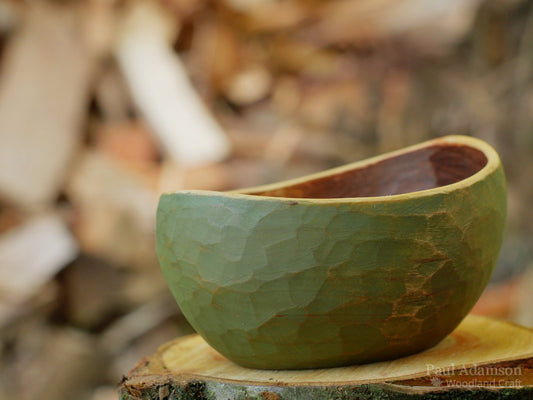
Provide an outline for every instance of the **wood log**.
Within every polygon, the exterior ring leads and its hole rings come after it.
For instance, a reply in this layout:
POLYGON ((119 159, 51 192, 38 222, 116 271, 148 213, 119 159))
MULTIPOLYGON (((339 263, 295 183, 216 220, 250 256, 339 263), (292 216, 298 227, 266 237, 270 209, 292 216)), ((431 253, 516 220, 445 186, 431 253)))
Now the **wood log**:
POLYGON ((453 333, 436 346, 418 354, 389 361, 338 368, 284 371, 280 370, 256 370, 241 367, 229 361, 215 351, 197 334, 176 339, 164 345, 152 356, 143 360, 123 379, 120 389, 120 398, 124 400, 145 399, 277 399, 501 399, 533 399, 533 330, 506 322, 479 316, 469 315, 453 333))

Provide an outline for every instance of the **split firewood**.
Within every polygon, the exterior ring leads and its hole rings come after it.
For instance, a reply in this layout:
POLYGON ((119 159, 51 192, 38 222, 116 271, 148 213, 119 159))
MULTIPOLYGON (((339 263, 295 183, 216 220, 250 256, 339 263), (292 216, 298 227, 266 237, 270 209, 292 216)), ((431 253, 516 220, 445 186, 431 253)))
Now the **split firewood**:
POLYGON ((229 142, 224 133, 195 91, 179 58, 173 51, 172 40, 175 35, 174 27, 162 10, 157 7, 157 3, 146 1, 136 1, 132 5, 124 20, 116 47, 116 56, 133 95, 134 101, 161 142, 164 150, 178 163, 186 165, 197 165, 221 160, 227 156, 229 151, 229 142))
POLYGON ((468 32, 480 4, 481 0, 434 2, 427 0, 386 0, 378 1, 366 0, 362 1, 338 0, 324 3, 315 9, 317 20, 316 24, 309 30, 315 40, 323 44, 363 42, 387 39, 395 37, 404 37, 426 49, 438 50, 454 44, 468 32))
POLYGON ((86 151, 73 170, 65 189, 76 210, 73 226, 73 231, 83 250, 90 254, 96 255, 118 265, 144 267, 156 264, 155 253, 152 242, 157 201, 157 194, 150 184, 145 181, 145 175, 137 173, 99 151, 86 151))
POLYGON ((22 301, 33 295, 59 271, 76 257, 79 248, 61 216, 57 214, 49 214, 47 215, 37 216, 9 230, 0 237, 0 303, 4 297, 7 301, 22 301))
POLYGON ((48 3, 37 2, 28 7, 27 16, 8 44, 3 57, 2 73, 0 77, 0 197, 18 205, 30 207, 38 207, 51 202, 57 197, 66 172, 79 143, 91 76, 91 55, 85 47, 82 35, 77 26, 76 9, 72 6, 53 6, 48 3))

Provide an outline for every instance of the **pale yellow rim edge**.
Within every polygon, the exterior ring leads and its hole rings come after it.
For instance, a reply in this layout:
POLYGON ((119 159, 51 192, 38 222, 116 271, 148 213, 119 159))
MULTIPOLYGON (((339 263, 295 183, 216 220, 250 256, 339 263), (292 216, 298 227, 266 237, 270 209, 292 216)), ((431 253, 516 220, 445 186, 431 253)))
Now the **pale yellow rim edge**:
POLYGON ((470 136, 453 135, 441 137, 369 158, 301 177, 264 185, 224 192, 204 190, 182 190, 166 193, 162 195, 177 194, 216 195, 221 197, 236 198, 245 198, 251 200, 293 201, 299 203, 355 203, 393 201, 423 197, 450 192, 470 186, 494 172, 501 164, 500 158, 492 146, 482 140, 470 136), (455 183, 439 187, 400 194, 384 196, 341 198, 297 198, 248 194, 243 192, 267 191, 299 184, 309 180, 316 179, 343 172, 381 161, 385 159, 442 143, 455 144, 461 144, 480 150, 487 158, 487 163, 482 169, 469 177, 455 183))

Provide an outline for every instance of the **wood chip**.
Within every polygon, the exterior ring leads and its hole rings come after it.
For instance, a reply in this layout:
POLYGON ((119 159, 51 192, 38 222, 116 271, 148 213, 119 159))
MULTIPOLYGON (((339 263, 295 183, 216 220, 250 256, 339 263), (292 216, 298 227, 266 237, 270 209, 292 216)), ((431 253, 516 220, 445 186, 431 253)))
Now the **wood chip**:
POLYGON ((272 78, 268 70, 264 66, 256 65, 244 69, 232 78, 229 82, 226 91, 226 95, 230 101, 241 106, 252 104, 266 97, 270 92, 272 84, 272 78))

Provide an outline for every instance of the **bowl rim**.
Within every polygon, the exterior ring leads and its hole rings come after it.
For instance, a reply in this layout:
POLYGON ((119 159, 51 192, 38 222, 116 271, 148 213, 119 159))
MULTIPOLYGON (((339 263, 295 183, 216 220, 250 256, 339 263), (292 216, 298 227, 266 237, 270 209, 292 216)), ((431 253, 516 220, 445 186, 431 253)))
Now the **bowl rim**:
POLYGON ((353 203, 386 202, 406 200, 447 193, 468 187, 482 180, 500 167, 501 163, 498 154, 491 145, 480 139, 469 136, 459 135, 449 135, 440 137, 396 150, 329 169, 295 178, 268 184, 228 191, 197 190, 189 189, 163 193, 161 196, 189 195, 204 196, 217 196, 223 198, 245 199, 249 201, 265 201, 288 202, 292 205, 299 204, 330 204, 353 203), (383 160, 419 150, 428 147, 443 145, 464 145, 481 151, 487 159, 486 164, 477 172, 457 182, 433 188, 398 194, 374 196, 327 198, 269 196, 257 194, 250 194, 249 192, 274 190, 284 186, 292 186, 313 179, 321 178, 345 172, 379 162, 383 160))

